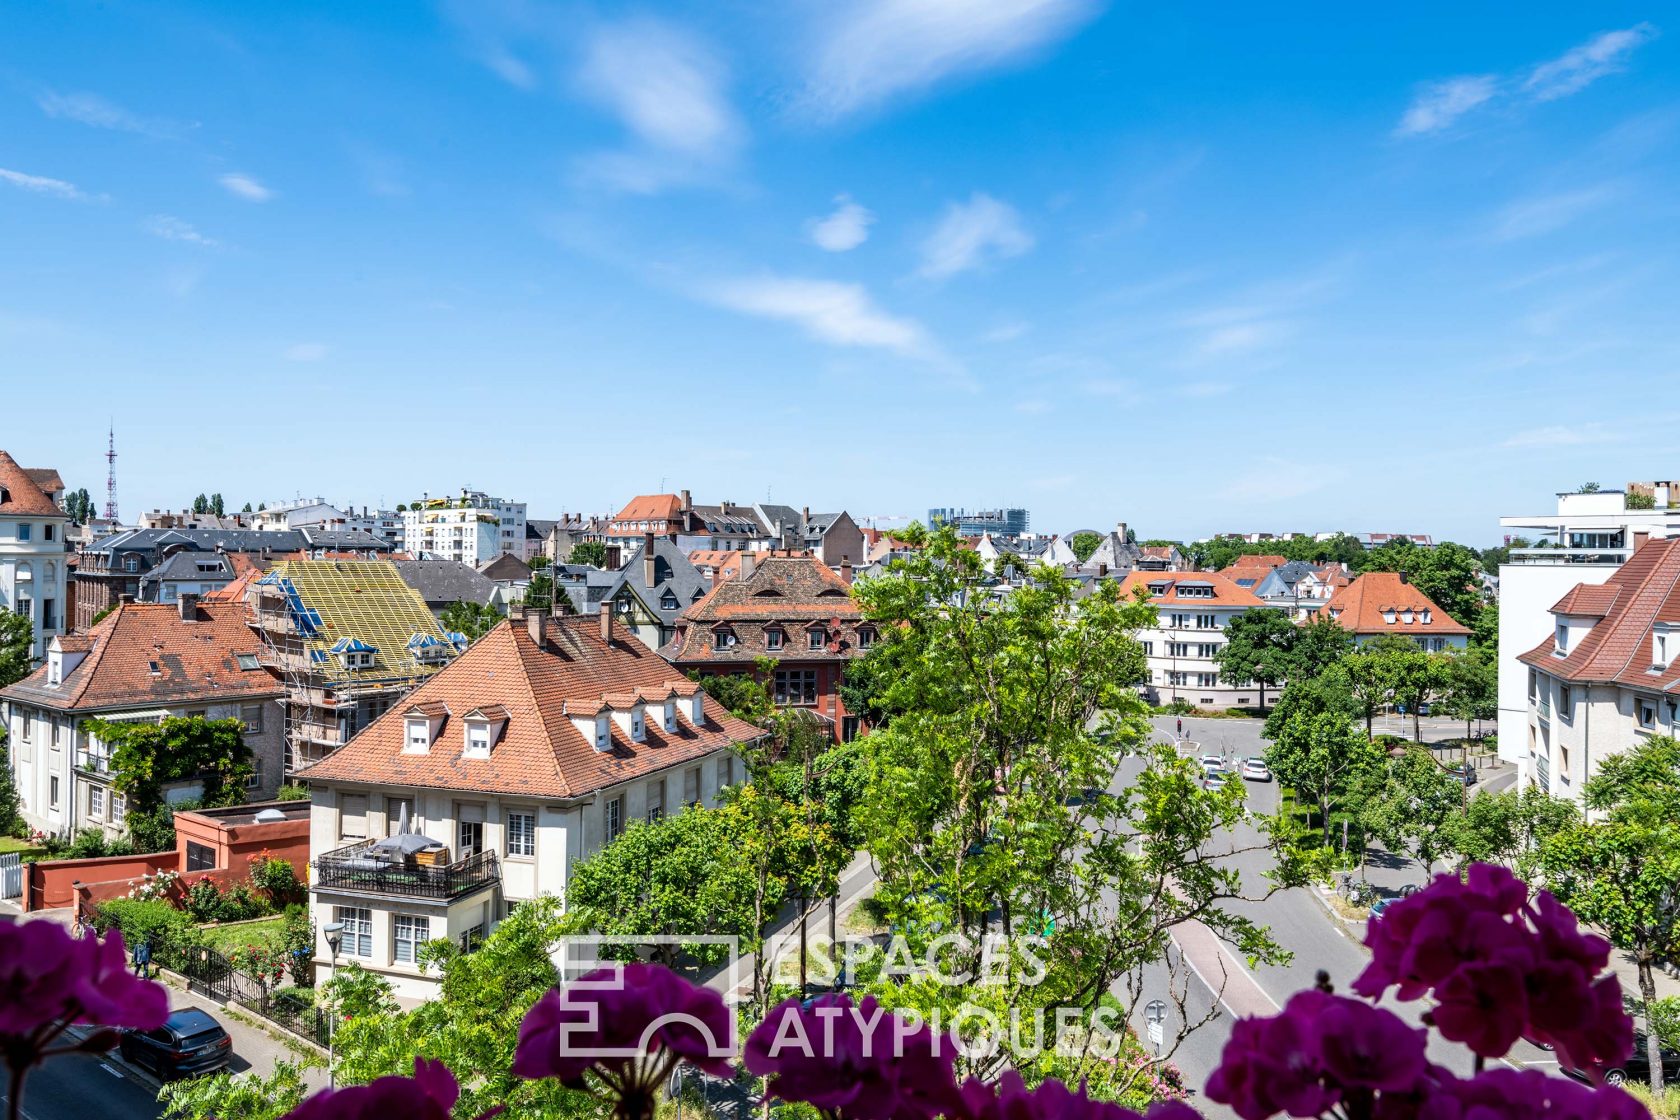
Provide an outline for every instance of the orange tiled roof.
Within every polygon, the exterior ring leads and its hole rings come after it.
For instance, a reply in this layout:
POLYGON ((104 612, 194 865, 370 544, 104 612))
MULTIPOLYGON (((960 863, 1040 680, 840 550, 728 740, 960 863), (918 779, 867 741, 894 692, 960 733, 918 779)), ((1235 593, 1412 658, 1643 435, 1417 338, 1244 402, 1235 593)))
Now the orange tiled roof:
POLYGON ((1410 635, 1453 636, 1470 634, 1470 629, 1455 620, 1413 585, 1395 572, 1372 571, 1364 573, 1336 592, 1319 611, 1320 615, 1336 620, 1345 628, 1357 634, 1372 635, 1391 633, 1410 635), (1395 620, 1392 624, 1386 621, 1384 611, 1394 611, 1395 620), (1430 621, 1423 622, 1423 613, 1427 609, 1430 621), (1411 622, 1404 621, 1409 610, 1411 622))
POLYGON ((0 514, 25 515, 66 516, 36 482, 7 452, 0 450, 0 498, 0 514))
POLYGON ((1268 571, 1281 566, 1288 562, 1285 556, 1274 554, 1244 554, 1237 557, 1232 563, 1222 570, 1228 572, 1236 568, 1260 568, 1268 571))
POLYGON ((566 798, 578 797, 636 777, 697 759, 733 744, 761 738, 762 730, 730 715, 710 697, 704 700, 705 723, 698 727, 679 717, 677 731, 666 732, 657 714, 645 721, 645 742, 635 743, 615 720, 611 725, 612 750, 597 751, 572 722, 571 714, 595 714, 607 696, 668 687, 683 695, 693 695, 697 687, 632 636, 615 637, 610 646, 600 638, 596 618, 549 619, 547 648, 539 648, 524 625, 504 620, 453 662, 417 688, 406 703, 396 706, 327 758, 302 772, 304 779, 566 798), (487 759, 463 758, 464 735, 451 714, 505 708, 506 722, 487 759), (405 713, 416 708, 444 717, 430 753, 406 753, 405 713))
POLYGON ((1566 657, 1557 656, 1554 632, 1518 660, 1565 680, 1591 682, 1610 681, 1666 693, 1680 686, 1680 657, 1672 658, 1665 669, 1652 673, 1652 624, 1680 622, 1680 537, 1651 540, 1642 545, 1601 585, 1579 585, 1551 609, 1555 613, 1593 616, 1601 606, 1605 612, 1585 636, 1574 642, 1566 657))
POLYGON ((1131 597, 1137 589, 1143 589, 1153 603, 1205 608, 1219 606, 1264 607, 1264 603, 1249 589, 1239 585, 1226 574, 1217 572, 1163 572, 1133 571, 1120 584, 1120 594, 1124 597, 1131 597), (1203 584, 1213 586, 1213 597, 1180 595, 1181 584, 1203 584), (1150 586, 1168 585, 1163 593, 1157 594, 1150 586))
POLYGON ((237 699, 273 697, 284 691, 267 669, 243 669, 237 655, 258 655, 262 644, 247 625, 244 604, 199 604, 195 622, 182 621, 176 604, 122 603, 84 636, 91 648, 80 664, 56 687, 48 685, 45 665, 1 693, 5 697, 61 710, 95 710, 188 703, 222 703, 237 699))
POLYGON ((615 516, 614 521, 645 520, 674 520, 681 513, 681 500, 677 495, 671 494, 637 495, 615 516))

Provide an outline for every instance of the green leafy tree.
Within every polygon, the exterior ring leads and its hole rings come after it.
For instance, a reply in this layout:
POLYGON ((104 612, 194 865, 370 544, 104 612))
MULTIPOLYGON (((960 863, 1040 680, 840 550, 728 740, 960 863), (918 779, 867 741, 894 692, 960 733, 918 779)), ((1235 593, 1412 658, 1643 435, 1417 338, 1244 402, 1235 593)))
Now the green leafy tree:
POLYGON ((164 1083, 157 1100, 164 1106, 162 1120, 279 1120, 298 1106, 308 1094, 309 1087, 303 1076, 305 1070, 322 1066, 321 1060, 311 1057, 301 1062, 277 1061, 271 1074, 263 1076, 253 1071, 238 1076, 225 1072, 202 1078, 190 1078, 164 1083))
POLYGON ((1581 821, 1580 812, 1572 801, 1554 797, 1534 787, 1519 791, 1510 789, 1473 796, 1456 824, 1452 847, 1469 861, 1495 863, 1511 868, 1521 879, 1532 880, 1540 870, 1539 857, 1545 843, 1550 837, 1581 821))
POLYGON ((1312 679, 1328 672, 1352 652, 1357 644, 1354 635, 1337 621, 1320 614, 1298 626, 1289 646, 1285 676, 1291 683, 1299 679, 1312 679))
POLYGON ((700 684, 703 690, 733 715, 748 722, 764 726, 776 709, 765 682, 770 679, 775 667, 774 659, 757 658, 752 672, 713 674, 690 673, 690 678, 700 684))
POLYGON ((487 633, 501 620, 501 616, 494 606, 468 601, 460 601, 447 605, 440 614, 440 623, 445 631, 462 633, 471 641, 475 641, 487 633))
POLYGON ((86 719, 81 726, 83 733, 95 737, 110 748, 113 786, 128 797, 131 815, 136 809, 144 813, 162 805, 165 785, 196 780, 202 784, 202 803, 212 806, 238 804, 244 801, 245 786, 252 772, 251 750, 244 742, 244 724, 238 719, 211 720, 201 716, 170 717, 154 723, 86 719))
POLYGON ((9 754, 9 740, 4 730, 0 728, 0 835, 20 835, 25 825, 21 815, 21 803, 18 793, 9 754))
POLYGON ((1655 499, 1653 494, 1633 490, 1625 495, 1625 508, 1629 510, 1650 510, 1655 508, 1655 499))
POLYGON ((191 507, 191 512, 195 514, 205 514, 209 512, 210 506, 209 498, 205 494, 201 493, 194 498, 191 507))
MULTIPOLYGON (((1242 892, 1225 829, 1243 817, 1241 784, 1205 791, 1193 764, 1148 746, 1147 710, 1134 689, 1146 666, 1135 631, 1154 622, 1154 607, 1122 596, 1111 581, 1076 599, 1074 583, 1047 569, 1000 602, 991 596, 985 563, 946 526, 933 533, 913 525, 903 535, 914 551, 881 577, 860 580, 853 590, 867 617, 909 650, 898 679, 885 683, 880 703, 895 714, 888 726, 858 741, 870 760, 870 779, 855 818, 880 877, 873 904, 889 927, 925 942, 939 931, 967 933, 974 949, 953 948, 951 971, 976 971, 983 928, 1017 939, 1053 929, 1043 983, 1032 984, 1012 954, 1003 984, 948 987, 881 975, 868 983, 885 1005, 927 1011, 968 999, 1023 1012, 1059 1005, 1092 1016, 1113 983, 1132 984, 1144 968, 1164 960, 1174 927, 1194 918, 1246 955, 1271 960, 1282 954, 1265 930, 1232 905, 1242 892), (1144 754, 1141 770, 1116 793, 1108 791, 1126 751, 1144 754), (1101 714, 1107 735, 1089 730, 1101 714)), ((1014 1058, 1007 1043, 997 1054, 966 1063, 983 1075, 1014 1058)), ((1285 849, 1281 880, 1299 870, 1285 849)))
POLYGON ((1452 851, 1457 821, 1464 811, 1467 788, 1439 765, 1428 750, 1414 746, 1388 761, 1383 780, 1372 787, 1372 795, 1363 798, 1358 813, 1362 825, 1391 851, 1402 852, 1415 858, 1428 874, 1433 874, 1434 864, 1452 851))
POLYGON ((1069 542, 1070 547, 1081 564, 1087 561, 1101 544, 1103 539, 1101 535, 1092 531, 1081 531, 1073 535, 1069 542))
POLYGON ((0 608, 0 688, 7 687, 29 675, 33 668, 34 627, 28 616, 0 608))
POLYGON ((1443 542, 1431 548, 1424 548, 1402 537, 1368 552, 1367 570, 1404 572, 1417 589, 1455 620, 1473 629, 1483 605, 1480 558, 1475 551, 1452 542, 1443 542))
POLYGON ((245 514, 249 514, 253 512, 253 508, 251 503, 247 501, 242 508, 241 512, 245 514))
POLYGON ((1317 805, 1324 844, 1330 843, 1330 816, 1336 804, 1367 783, 1371 774, 1381 768, 1387 756, 1369 737, 1362 739, 1344 713, 1333 709, 1313 711, 1304 707, 1280 728, 1265 752, 1265 758, 1280 782, 1295 789, 1298 798, 1317 805))
MULTIPOLYGON (((569 916, 581 930, 626 938, 627 943, 646 935, 736 935, 750 945, 754 938, 754 887, 749 869, 743 865, 726 819, 713 809, 691 808, 653 822, 632 822, 623 834, 576 866, 568 886, 569 916)), ((708 965, 722 959, 723 945, 683 944, 680 949, 708 965)), ((659 958, 674 968, 679 946, 667 944, 654 947, 659 958)))
POLYGON ((1219 679, 1228 684, 1239 686, 1251 681, 1259 686, 1259 701, 1262 712, 1266 706, 1266 689, 1284 680, 1291 666, 1292 650, 1297 637, 1297 629, 1282 612, 1271 609, 1251 609, 1233 617, 1225 627, 1226 640, 1215 653, 1215 660, 1219 667, 1219 679))
POLYGON ((1497 680, 1496 647, 1482 646, 1447 655, 1442 665, 1442 689, 1440 705, 1445 715, 1466 721, 1465 740, 1471 739, 1473 721, 1497 719, 1497 680))
POLYGON ((1401 659, 1417 652, 1416 644, 1405 638, 1385 635, 1359 647, 1337 665, 1335 672, 1345 679, 1348 690, 1366 724, 1367 738, 1374 737, 1374 717, 1393 699, 1398 683, 1401 659))
POLYGON ((208 507, 208 512, 218 517, 224 516, 225 512, 225 505, 223 497, 220 493, 215 493, 210 496, 208 507))
MULTIPOLYGON (((1603 931, 1615 946, 1631 954, 1635 962, 1642 1001, 1648 1010, 1657 1003, 1655 972, 1658 961, 1674 959, 1680 952, 1680 778, 1680 742, 1655 735, 1626 753, 1603 758, 1599 773, 1586 782, 1584 805, 1597 816, 1556 832, 1542 845, 1541 862, 1549 889, 1583 921, 1603 931)), ((1648 1023, 1647 1039, 1653 1093, 1661 1090, 1660 1032, 1648 1023)))
POLYGON ((557 591, 552 574, 547 571, 534 571, 525 589, 523 602, 526 610, 543 613, 552 611, 557 600, 555 596, 569 608, 571 599, 565 593, 557 591))
POLYGON ((86 524, 94 515, 94 508, 91 496, 85 487, 67 493, 62 503, 65 511, 74 523, 79 525, 86 524))
POLYGON ((1402 637, 1383 655, 1390 658, 1393 694, 1396 701, 1405 705, 1414 722, 1414 739, 1421 741, 1421 708, 1426 704, 1445 694, 1449 686, 1447 655, 1427 653, 1402 637))
POLYGON ((567 558, 567 564, 585 564, 602 570, 607 566, 608 552, 605 543, 598 541, 583 541, 573 545, 567 558))
POLYGON ((1263 735, 1268 740, 1275 740, 1281 735, 1286 724, 1299 715, 1313 715, 1324 712, 1333 712, 1350 724, 1363 713, 1349 688, 1346 675, 1337 668, 1315 677, 1296 676, 1290 679, 1265 721, 1263 735))
POLYGON ((529 567, 534 571, 546 570, 552 567, 552 561, 550 557, 540 553, 531 557, 529 563, 529 567))
POLYGON ((1601 485, 1595 481, 1589 481, 1581 485, 1578 492, 1582 494, 1598 493, 1601 489, 1601 485))

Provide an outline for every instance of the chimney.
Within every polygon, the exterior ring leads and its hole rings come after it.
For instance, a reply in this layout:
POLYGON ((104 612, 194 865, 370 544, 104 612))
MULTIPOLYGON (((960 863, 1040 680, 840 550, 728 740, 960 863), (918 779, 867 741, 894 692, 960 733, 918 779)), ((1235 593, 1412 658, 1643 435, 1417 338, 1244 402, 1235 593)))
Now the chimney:
POLYGON ((725 500, 720 503, 720 512, 726 515, 731 512, 731 504, 729 500, 725 500))
POLYGON ((681 502, 681 510, 685 513, 692 511, 691 492, 687 489, 683 489, 680 494, 681 502))
POLYGON ((131 594, 125 592, 118 595, 118 601, 119 605, 124 604, 130 604, 134 602, 134 596, 131 594))
POLYGON ((1106 578, 1108 575, 1108 566, 1106 562, 1099 562, 1098 567, 1098 578, 1106 578))
POLYGON ((853 581, 853 570, 849 556, 843 555, 840 566, 840 577, 845 584, 851 585, 853 581))
POLYGON ((600 636, 603 642, 610 644, 614 638, 614 612, 612 600, 603 600, 600 605, 599 612, 600 636))
POLYGON ((1649 539, 1649 532, 1645 531, 1636 531, 1633 535, 1633 552, 1637 552, 1640 549, 1645 546, 1649 539))
POLYGON ((802 508, 802 529, 807 526, 810 520, 810 511, 808 506, 802 508))
POLYGON ((1116 527, 1116 533, 1121 543, 1124 544, 1127 538, 1127 524, 1123 521, 1119 521, 1116 527))
MULTIPOLYGON (((548 616, 543 611, 526 611, 525 620, 529 635, 533 643, 540 649, 546 649, 547 625, 548 616)), ((562 594, 557 587, 555 594, 562 594)))
POLYGON ((738 579, 745 580, 750 578, 754 569, 754 559, 750 552, 743 551, 739 553, 738 572, 738 579))
POLYGON ((644 534, 644 553, 643 557, 644 573, 644 581, 647 587, 652 588, 656 582, 655 574, 656 570, 654 532, 649 531, 644 534))
POLYGON ((1399 582, 1403 584, 1409 584, 1409 574, 1403 569, 1398 571, 1399 582))
POLYGON ((195 593, 183 593, 178 596, 178 609, 180 619, 185 622, 197 622, 197 605, 199 596, 195 593))

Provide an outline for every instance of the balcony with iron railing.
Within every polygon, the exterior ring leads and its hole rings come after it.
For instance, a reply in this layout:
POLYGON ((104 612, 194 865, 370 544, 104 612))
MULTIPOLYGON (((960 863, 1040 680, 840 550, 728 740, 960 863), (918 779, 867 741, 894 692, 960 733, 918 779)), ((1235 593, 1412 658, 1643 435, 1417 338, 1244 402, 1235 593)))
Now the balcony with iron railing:
POLYGON ((448 900, 494 886, 500 879, 499 864, 495 852, 485 851, 447 865, 429 866, 416 861, 413 856, 402 857, 375 850, 376 840, 366 840, 322 854, 312 861, 316 888, 406 897, 448 900))
POLYGON ((103 750, 95 750, 84 747, 77 750, 75 756, 75 768, 86 773, 103 775, 110 772, 110 757, 108 752, 103 750))

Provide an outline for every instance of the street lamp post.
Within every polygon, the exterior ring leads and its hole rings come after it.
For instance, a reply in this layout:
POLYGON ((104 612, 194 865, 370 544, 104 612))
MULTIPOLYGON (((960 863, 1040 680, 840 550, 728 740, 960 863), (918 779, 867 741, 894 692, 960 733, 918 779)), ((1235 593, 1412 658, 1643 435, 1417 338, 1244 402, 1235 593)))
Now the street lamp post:
MULTIPOLYGON (((342 945, 342 935, 346 925, 342 920, 326 924, 322 929, 330 952, 330 961, 334 976, 336 976, 336 959, 342 945)), ((328 1014, 329 1088, 336 1088, 336 1075, 334 1055, 334 1038, 336 1014, 329 1003, 328 1014)))

